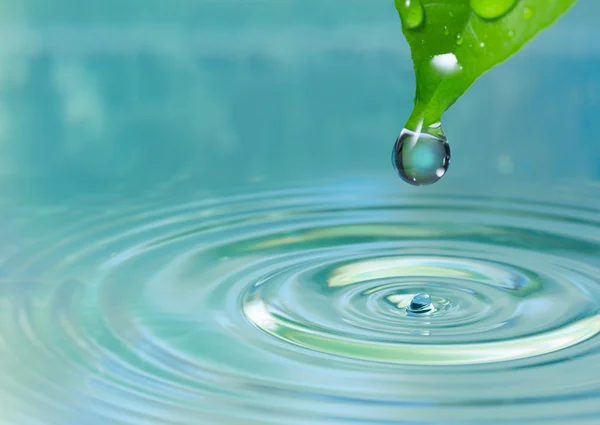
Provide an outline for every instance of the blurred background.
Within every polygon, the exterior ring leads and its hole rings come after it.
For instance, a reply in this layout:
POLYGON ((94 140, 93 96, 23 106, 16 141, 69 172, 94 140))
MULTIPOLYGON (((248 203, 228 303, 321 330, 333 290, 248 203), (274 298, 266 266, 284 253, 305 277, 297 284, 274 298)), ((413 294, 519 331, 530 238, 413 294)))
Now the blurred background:
MULTIPOLYGON (((258 183, 282 185, 377 175, 396 180, 390 161, 391 148, 411 109, 414 85, 410 56, 392 0, 127 0, 81 1, 3 0, 0 6, 0 190, 11 202, 47 200, 54 203, 71 196, 110 191, 141 193, 159 190, 238 188, 258 183)), ((461 177, 492 185, 500 179, 544 180, 550 178, 600 178, 600 113, 600 34, 595 17, 600 16, 600 4, 592 0, 581 0, 567 15, 510 60, 483 76, 445 116, 444 127, 453 149, 452 169, 440 184, 454 185, 461 177)))

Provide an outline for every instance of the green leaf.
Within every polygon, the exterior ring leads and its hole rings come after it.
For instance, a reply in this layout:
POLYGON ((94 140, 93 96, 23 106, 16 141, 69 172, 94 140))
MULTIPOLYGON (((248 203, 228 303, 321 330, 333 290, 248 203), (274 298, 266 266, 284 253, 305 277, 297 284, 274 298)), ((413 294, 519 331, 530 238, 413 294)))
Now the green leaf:
POLYGON ((395 6, 399 13, 405 37, 410 47, 416 79, 416 90, 414 110, 407 123, 407 128, 416 128, 421 125, 426 126, 440 122, 443 113, 484 73, 517 52, 540 31, 550 26, 574 4, 577 0, 395 0, 395 6))

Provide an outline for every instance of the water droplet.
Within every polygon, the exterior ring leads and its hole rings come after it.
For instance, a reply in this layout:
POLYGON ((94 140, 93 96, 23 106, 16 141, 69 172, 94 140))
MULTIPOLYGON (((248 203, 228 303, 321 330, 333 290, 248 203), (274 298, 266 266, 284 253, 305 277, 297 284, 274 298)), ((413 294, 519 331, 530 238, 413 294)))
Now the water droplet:
POLYGON ((485 47, 485 43, 484 42, 480 42, 479 46, 482 48, 485 47))
POLYGON ((463 41, 463 39, 461 35, 462 34, 457 34, 457 38, 456 43, 458 45, 462 45, 463 41))
POLYGON ((449 30, 447 26, 444 26, 444 31, 443 29, 444 35, 448 35, 449 34, 449 30))
POLYGON ((444 176, 449 166, 450 160, 450 147, 440 125, 436 126, 431 126, 424 130, 415 132, 407 129, 403 129, 395 143, 392 155, 392 160, 396 170, 401 178, 408 183, 417 186, 426 185, 434 183, 444 176))
POLYGON ((425 12, 422 4, 420 0, 395 0, 395 6, 399 13, 403 27, 407 29, 416 29, 423 23, 424 17, 425 12))
POLYGON ((508 36, 511 38, 514 37, 515 34, 514 31, 513 32, 512 30, 508 32, 508 36))
POLYGON ((484 19, 488 19, 488 20, 500 18, 510 11, 515 5, 517 2, 517 0, 470 0, 470 5, 473 11, 479 16, 484 19))
POLYGON ((528 20, 532 18, 533 16, 533 10, 529 7, 525 7, 523 11, 523 18, 526 20, 528 20))
POLYGON ((433 307, 432 302, 431 296, 426 293, 419 293, 414 296, 411 301, 407 308, 407 312, 412 313, 423 313, 431 311, 433 307))

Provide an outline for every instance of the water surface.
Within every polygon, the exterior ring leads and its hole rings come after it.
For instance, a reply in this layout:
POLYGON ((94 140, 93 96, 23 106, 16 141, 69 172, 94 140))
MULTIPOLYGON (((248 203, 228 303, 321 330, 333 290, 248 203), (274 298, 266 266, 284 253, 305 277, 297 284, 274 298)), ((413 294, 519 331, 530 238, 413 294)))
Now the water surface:
POLYGON ((158 196, 108 201, 91 197, 74 199, 58 207, 25 209, 10 214, 5 239, 15 242, 5 248, 0 265, 0 394, 6 407, 2 419, 12 424, 342 424, 593 424, 600 418, 600 315, 600 225, 596 186, 554 186, 485 190, 404 190, 380 181, 357 181, 326 186, 258 190, 211 196, 190 193, 186 200, 158 196), (413 296, 427 292, 434 308, 421 315, 406 310, 413 296))

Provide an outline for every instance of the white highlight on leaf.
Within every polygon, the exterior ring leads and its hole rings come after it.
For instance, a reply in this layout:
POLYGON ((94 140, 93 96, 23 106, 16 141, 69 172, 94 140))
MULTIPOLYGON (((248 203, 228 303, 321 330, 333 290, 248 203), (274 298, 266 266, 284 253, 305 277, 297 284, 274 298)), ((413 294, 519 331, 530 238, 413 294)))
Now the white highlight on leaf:
POLYGON ((446 75, 458 72, 463 69, 461 65, 460 65, 456 56, 452 53, 443 54, 434 56, 431 61, 431 65, 439 72, 446 75))

